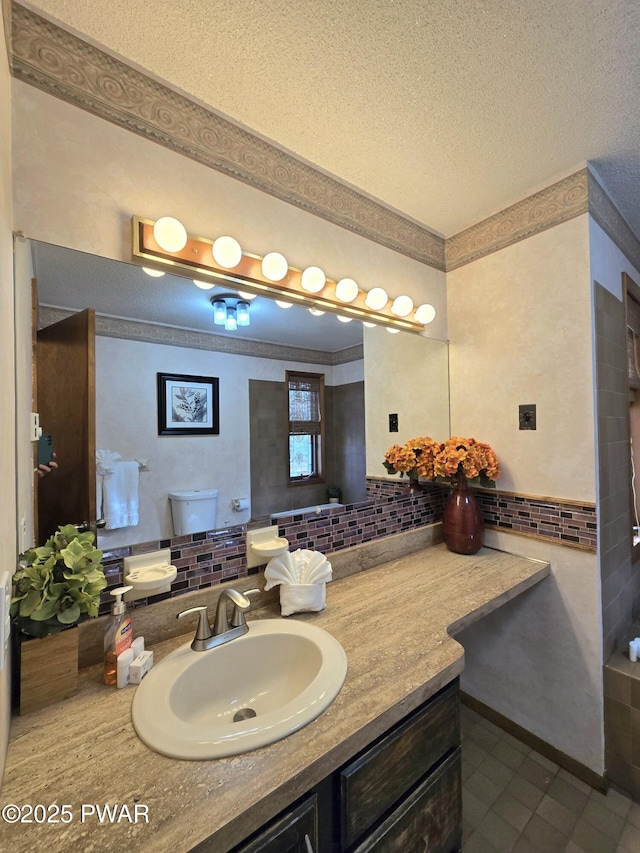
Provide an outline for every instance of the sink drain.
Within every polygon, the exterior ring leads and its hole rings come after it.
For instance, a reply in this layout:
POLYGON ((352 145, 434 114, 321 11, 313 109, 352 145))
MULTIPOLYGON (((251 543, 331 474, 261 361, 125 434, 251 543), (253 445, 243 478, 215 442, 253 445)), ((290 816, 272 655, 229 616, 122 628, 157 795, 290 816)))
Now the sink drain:
POLYGON ((233 718, 233 722, 238 722, 246 720, 257 716, 256 712, 251 708, 245 708, 239 710, 234 714, 233 718))

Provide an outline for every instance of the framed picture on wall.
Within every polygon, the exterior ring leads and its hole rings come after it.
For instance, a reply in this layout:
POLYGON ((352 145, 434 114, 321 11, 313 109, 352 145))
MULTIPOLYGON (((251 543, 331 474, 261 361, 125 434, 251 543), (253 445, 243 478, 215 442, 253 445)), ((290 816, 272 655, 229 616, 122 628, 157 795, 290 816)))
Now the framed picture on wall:
POLYGON ((219 435, 219 379, 214 377, 157 373, 158 435, 219 435))

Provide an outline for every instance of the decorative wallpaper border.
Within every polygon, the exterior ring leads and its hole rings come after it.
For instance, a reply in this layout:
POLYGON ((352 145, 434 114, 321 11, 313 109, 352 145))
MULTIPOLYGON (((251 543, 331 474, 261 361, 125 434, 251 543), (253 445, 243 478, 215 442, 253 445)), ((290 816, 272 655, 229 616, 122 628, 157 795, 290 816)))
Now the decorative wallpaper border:
MULTIPOLYGON (((219 335, 117 318, 96 314, 96 334, 101 336, 197 349, 246 356, 282 360, 289 360, 322 365, 335 365, 363 359, 363 344, 357 344, 334 353, 259 341, 247 340, 219 335)), ((50 306, 41 306, 39 310, 39 325, 42 329, 71 315, 71 311, 50 306)))
POLYGON ((589 212, 598 224, 631 262, 636 269, 640 269, 640 243, 628 225, 591 170, 588 170, 588 179, 589 212))
POLYGON ((381 204, 211 111, 14 2, 12 6, 11 71, 15 77, 87 111, 258 189, 378 243, 440 270, 444 270, 444 239, 416 222, 381 204))
POLYGON ((587 169, 585 168, 482 221, 446 240, 446 270, 450 271, 533 235, 576 217, 588 211, 588 186, 587 169))

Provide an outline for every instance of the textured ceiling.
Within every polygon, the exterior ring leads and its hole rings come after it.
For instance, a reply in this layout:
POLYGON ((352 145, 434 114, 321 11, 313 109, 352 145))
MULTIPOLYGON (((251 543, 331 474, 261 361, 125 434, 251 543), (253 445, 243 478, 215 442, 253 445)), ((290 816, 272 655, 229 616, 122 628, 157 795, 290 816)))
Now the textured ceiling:
POLYGON ((638 0, 338 0, 115 0, 101 4, 70 0, 37 0, 28 5, 192 97, 447 237, 592 162, 609 193, 638 236, 640 232, 640 5, 638 0))

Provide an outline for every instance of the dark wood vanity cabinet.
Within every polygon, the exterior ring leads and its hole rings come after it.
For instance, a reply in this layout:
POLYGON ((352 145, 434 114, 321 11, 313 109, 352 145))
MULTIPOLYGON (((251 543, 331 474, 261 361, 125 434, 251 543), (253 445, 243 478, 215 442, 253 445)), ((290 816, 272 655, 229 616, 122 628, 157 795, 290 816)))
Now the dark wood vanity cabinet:
POLYGON ((459 687, 455 680, 328 778, 247 841, 234 849, 233 853, 382 853, 451 853, 462 849, 462 828, 459 704, 459 687))
POLYGON ((315 853, 319 850, 318 843, 318 809, 317 796, 314 792, 305 798, 297 806, 287 810, 262 830, 250 841, 243 844, 239 849, 243 853, 315 853))

